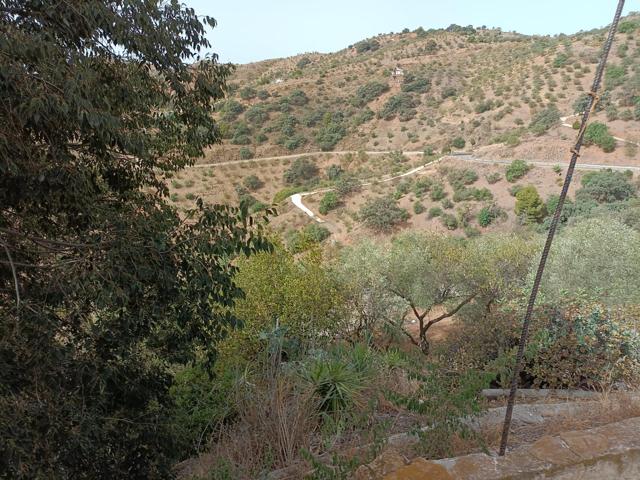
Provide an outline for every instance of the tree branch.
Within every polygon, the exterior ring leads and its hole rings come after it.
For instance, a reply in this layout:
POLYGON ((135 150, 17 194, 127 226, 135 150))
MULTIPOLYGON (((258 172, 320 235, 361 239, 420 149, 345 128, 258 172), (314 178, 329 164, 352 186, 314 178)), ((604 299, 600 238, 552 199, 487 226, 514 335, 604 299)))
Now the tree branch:
POLYGON ((468 297, 459 304, 452 310, 441 315, 429 321, 426 326, 425 331, 429 329, 432 325, 441 321, 454 315, 462 308, 474 299, 477 295, 477 292, 468 297))

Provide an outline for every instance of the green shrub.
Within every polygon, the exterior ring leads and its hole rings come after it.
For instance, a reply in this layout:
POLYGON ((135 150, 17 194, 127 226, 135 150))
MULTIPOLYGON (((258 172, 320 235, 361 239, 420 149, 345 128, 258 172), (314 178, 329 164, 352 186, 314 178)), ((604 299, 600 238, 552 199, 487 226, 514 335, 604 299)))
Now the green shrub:
POLYGON ((247 109, 244 115, 245 120, 250 123, 254 125, 260 126, 264 124, 269 118, 269 111, 264 105, 258 104, 252 106, 247 109))
POLYGON ((348 196, 352 193, 360 190, 360 181, 354 176, 350 174, 342 174, 338 179, 335 184, 335 189, 339 196, 344 197, 348 196))
POLYGON ((450 214, 446 213, 443 213, 440 218, 443 225, 449 230, 456 230, 458 227, 458 220, 455 215, 450 214))
POLYGON ((584 135, 584 142, 585 146, 593 145, 594 144, 600 146, 604 152, 612 152, 615 148, 615 140, 609 132, 608 127, 604 124, 600 122, 594 122, 589 124, 584 135))
POLYGON ((295 185, 300 185, 315 179, 318 175, 319 171, 317 165, 309 159, 305 157, 302 157, 295 160, 289 168, 284 173, 284 180, 286 184, 295 185))
POLYGON ((450 199, 446 198, 442 200, 441 204, 443 209, 450 209, 454 207, 454 204, 450 199))
POLYGON ((552 127, 559 123, 560 119, 560 113, 555 105, 551 105, 537 113, 533 118, 528 128, 536 135, 541 135, 547 132, 552 127))
POLYGON ((302 57, 296 64, 296 68, 300 69, 300 70, 304 68, 306 66, 312 63, 311 59, 310 58, 305 56, 306 57, 302 57))
POLYGON ((248 176, 243 179, 243 183, 244 187, 248 189, 250 191, 255 191, 261 189, 264 184, 257 176, 252 174, 248 176))
POLYGON ((336 164, 332 164, 325 170, 325 174, 329 180, 334 181, 341 177, 343 175, 344 171, 341 166, 336 164))
POLYGON ((465 140, 461 137, 457 137, 453 139, 451 143, 452 147, 459 149, 460 149, 464 148, 466 144, 465 140))
POLYGON ((244 110, 244 106, 234 99, 230 99, 225 102, 220 110, 222 114, 222 118, 226 121, 234 121, 244 110))
POLYGON ((588 198, 594 200, 599 203, 609 203, 617 201, 623 201, 636 196, 636 188, 630 182, 628 177, 622 172, 618 172, 608 169, 589 173, 583 176, 581 181, 582 187, 576 193, 576 199, 583 199, 588 198))
POLYGON ((447 193, 444 188, 443 184, 439 182, 437 182, 432 185, 431 190, 430 196, 431 200, 436 201, 437 201, 441 200, 446 197, 447 193))
POLYGON ((402 92, 389 98, 380 111, 378 115, 381 118, 387 120, 391 120, 398 116, 401 121, 408 121, 415 117, 417 113, 416 108, 419 104, 419 101, 410 93, 402 92))
POLYGON ((359 87, 356 91, 355 96, 351 100, 351 104, 357 107, 362 107, 374 100, 390 89, 387 83, 376 81, 371 81, 359 87))
POLYGON ((515 214, 523 218, 526 223, 539 223, 546 215, 546 207, 539 194, 534 186, 526 186, 519 190, 516 196, 515 214))
POLYGON ((253 153, 251 149, 247 147, 241 147, 239 153, 240 159, 241 159, 245 160, 253 158, 253 153))
POLYGON ((430 81, 426 78, 409 72, 404 75, 404 80, 401 88, 402 92, 411 92, 420 94, 425 93, 429 90, 430 86, 430 81))
POLYGON ((476 171, 472 169, 467 168, 463 169, 451 168, 447 170, 447 178, 449 182, 454 189, 460 189, 467 185, 470 185, 474 183, 478 180, 478 175, 476 171))
POLYGON ((620 85, 624 82, 624 78, 626 73, 624 66, 611 65, 606 68, 605 74, 605 83, 608 90, 610 90, 620 85))
POLYGON ((484 201, 493 199, 493 195, 489 189, 485 188, 481 188, 479 189, 474 187, 470 188, 464 187, 463 188, 459 188, 454 191, 453 200, 455 202, 469 201, 471 200, 480 201, 484 201))
POLYGON ((319 212, 324 215, 325 215, 330 211, 338 207, 341 203, 339 198, 335 191, 330 191, 325 193, 320 202, 319 207, 319 212))
POLYGON ((360 54, 368 52, 372 52, 377 50, 381 47, 378 41, 374 39, 368 39, 355 43, 354 47, 359 55, 360 54))
POLYGON ((291 234, 287 236, 287 248, 293 253, 299 253, 307 250, 312 246, 321 243, 329 237, 331 233, 327 228, 314 222, 308 225, 302 231, 296 230, 291 232, 291 234))
POLYGON ((388 232, 400 224, 406 221, 409 217, 408 211, 398 206, 396 200, 390 197, 377 197, 379 198, 370 199, 366 201, 359 211, 359 218, 365 225, 373 230, 380 232, 388 232))
POLYGON ((433 182, 430 178, 426 177, 422 178, 416 180, 413 185, 413 192, 417 198, 422 198, 422 196, 430 190, 433 182))
POLYGON ((523 177, 532 167, 523 160, 513 160, 511 164, 506 167, 505 176, 508 182, 512 183, 523 177))
POLYGON ((424 212, 425 210, 425 206, 420 202, 415 202, 413 205, 413 209, 414 213, 418 215, 424 212))
POLYGON ((443 210, 439 207, 435 206, 430 208, 427 215, 429 219, 440 216, 443 214, 443 210))
POLYGON ((482 227, 487 227, 497 219, 506 218, 506 212, 501 208, 495 204, 483 207, 479 212, 477 216, 478 224, 482 227))
POLYGON ((485 175, 485 178, 489 184, 494 184, 501 180, 502 176, 499 172, 494 172, 485 175))
POLYGON ((292 195, 299 193, 304 191, 306 187, 304 186, 294 186, 292 187, 287 187, 281 190, 276 193, 273 199, 273 204, 278 204, 280 203, 292 195))
POLYGON ((319 147, 324 151, 332 151, 335 146, 346 134, 346 130, 342 123, 342 119, 341 115, 326 113, 323 119, 323 124, 316 134, 315 140, 319 147))
POLYGON ((303 106, 307 104, 309 100, 305 92, 299 89, 296 89, 291 92, 288 97, 288 102, 293 105, 299 106, 303 106))
POLYGON ((250 87, 246 87, 242 88, 239 93, 240 97, 244 100, 250 100, 256 97, 257 96, 257 92, 254 88, 250 87))

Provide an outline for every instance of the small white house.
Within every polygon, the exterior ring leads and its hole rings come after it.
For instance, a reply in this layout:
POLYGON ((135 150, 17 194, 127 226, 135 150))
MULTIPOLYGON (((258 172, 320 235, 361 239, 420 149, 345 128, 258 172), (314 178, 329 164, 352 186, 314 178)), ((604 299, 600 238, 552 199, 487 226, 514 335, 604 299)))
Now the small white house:
POLYGON ((400 82, 403 79, 404 73, 403 69, 398 66, 397 66, 393 69, 392 73, 392 77, 396 82, 400 82))

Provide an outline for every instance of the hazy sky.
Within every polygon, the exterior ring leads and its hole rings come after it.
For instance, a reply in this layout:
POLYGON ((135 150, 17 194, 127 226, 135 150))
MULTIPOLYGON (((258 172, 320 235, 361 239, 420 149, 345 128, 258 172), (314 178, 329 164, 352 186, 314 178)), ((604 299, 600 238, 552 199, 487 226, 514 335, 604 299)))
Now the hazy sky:
MULTIPOLYGON (((222 2, 207 0, 181 0, 200 14, 212 16, 218 21, 218 27, 210 33, 213 49, 223 61, 242 63, 315 51, 326 53, 339 50, 362 39, 381 33, 397 32, 406 27, 412 30, 421 25, 426 29, 446 27, 450 24, 499 27, 507 31, 515 30, 521 33, 538 34, 572 33, 606 25, 611 21, 617 0, 364 0, 229 0, 222 2)), ((627 0, 624 12, 640 9, 640 0, 627 0)))

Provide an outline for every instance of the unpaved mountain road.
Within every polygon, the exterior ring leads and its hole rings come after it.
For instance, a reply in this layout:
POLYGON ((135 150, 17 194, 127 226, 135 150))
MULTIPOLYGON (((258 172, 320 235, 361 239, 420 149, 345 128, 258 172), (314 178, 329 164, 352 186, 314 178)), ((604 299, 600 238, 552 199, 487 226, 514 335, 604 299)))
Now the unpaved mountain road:
MULTIPOLYGON (((369 155, 383 155, 392 153, 395 151, 360 151, 349 150, 325 152, 326 151, 306 152, 295 154, 229 161, 216 163, 196 164, 190 168, 206 168, 244 163, 291 159, 312 155, 328 155, 339 156, 362 153, 369 155)), ((449 159, 456 159, 472 163, 489 164, 510 164, 511 160, 506 160, 479 158, 470 153, 459 153, 461 154, 446 155, 432 162, 412 169, 402 174, 389 177, 380 177, 376 179, 372 179, 360 184, 360 186, 368 186, 374 183, 387 182, 415 174, 427 168, 449 159)), ((319 223, 325 223, 325 220, 308 208, 302 201, 303 197, 326 192, 334 190, 331 187, 308 192, 297 193, 289 197, 294 206, 319 223)), ((591 164, 578 163, 575 169, 592 170, 609 169, 623 171, 628 170, 640 173, 640 167, 634 166, 591 164)), ((565 169, 569 163, 534 161, 526 160, 529 164, 544 168, 552 168, 558 166, 565 169)), ((566 121, 570 118, 580 116, 580 113, 559 118, 563 127, 574 128, 566 121)), ((423 151, 401 151, 405 155, 410 156, 423 155, 423 151)), ((614 136, 615 140, 640 146, 640 143, 614 136)))

